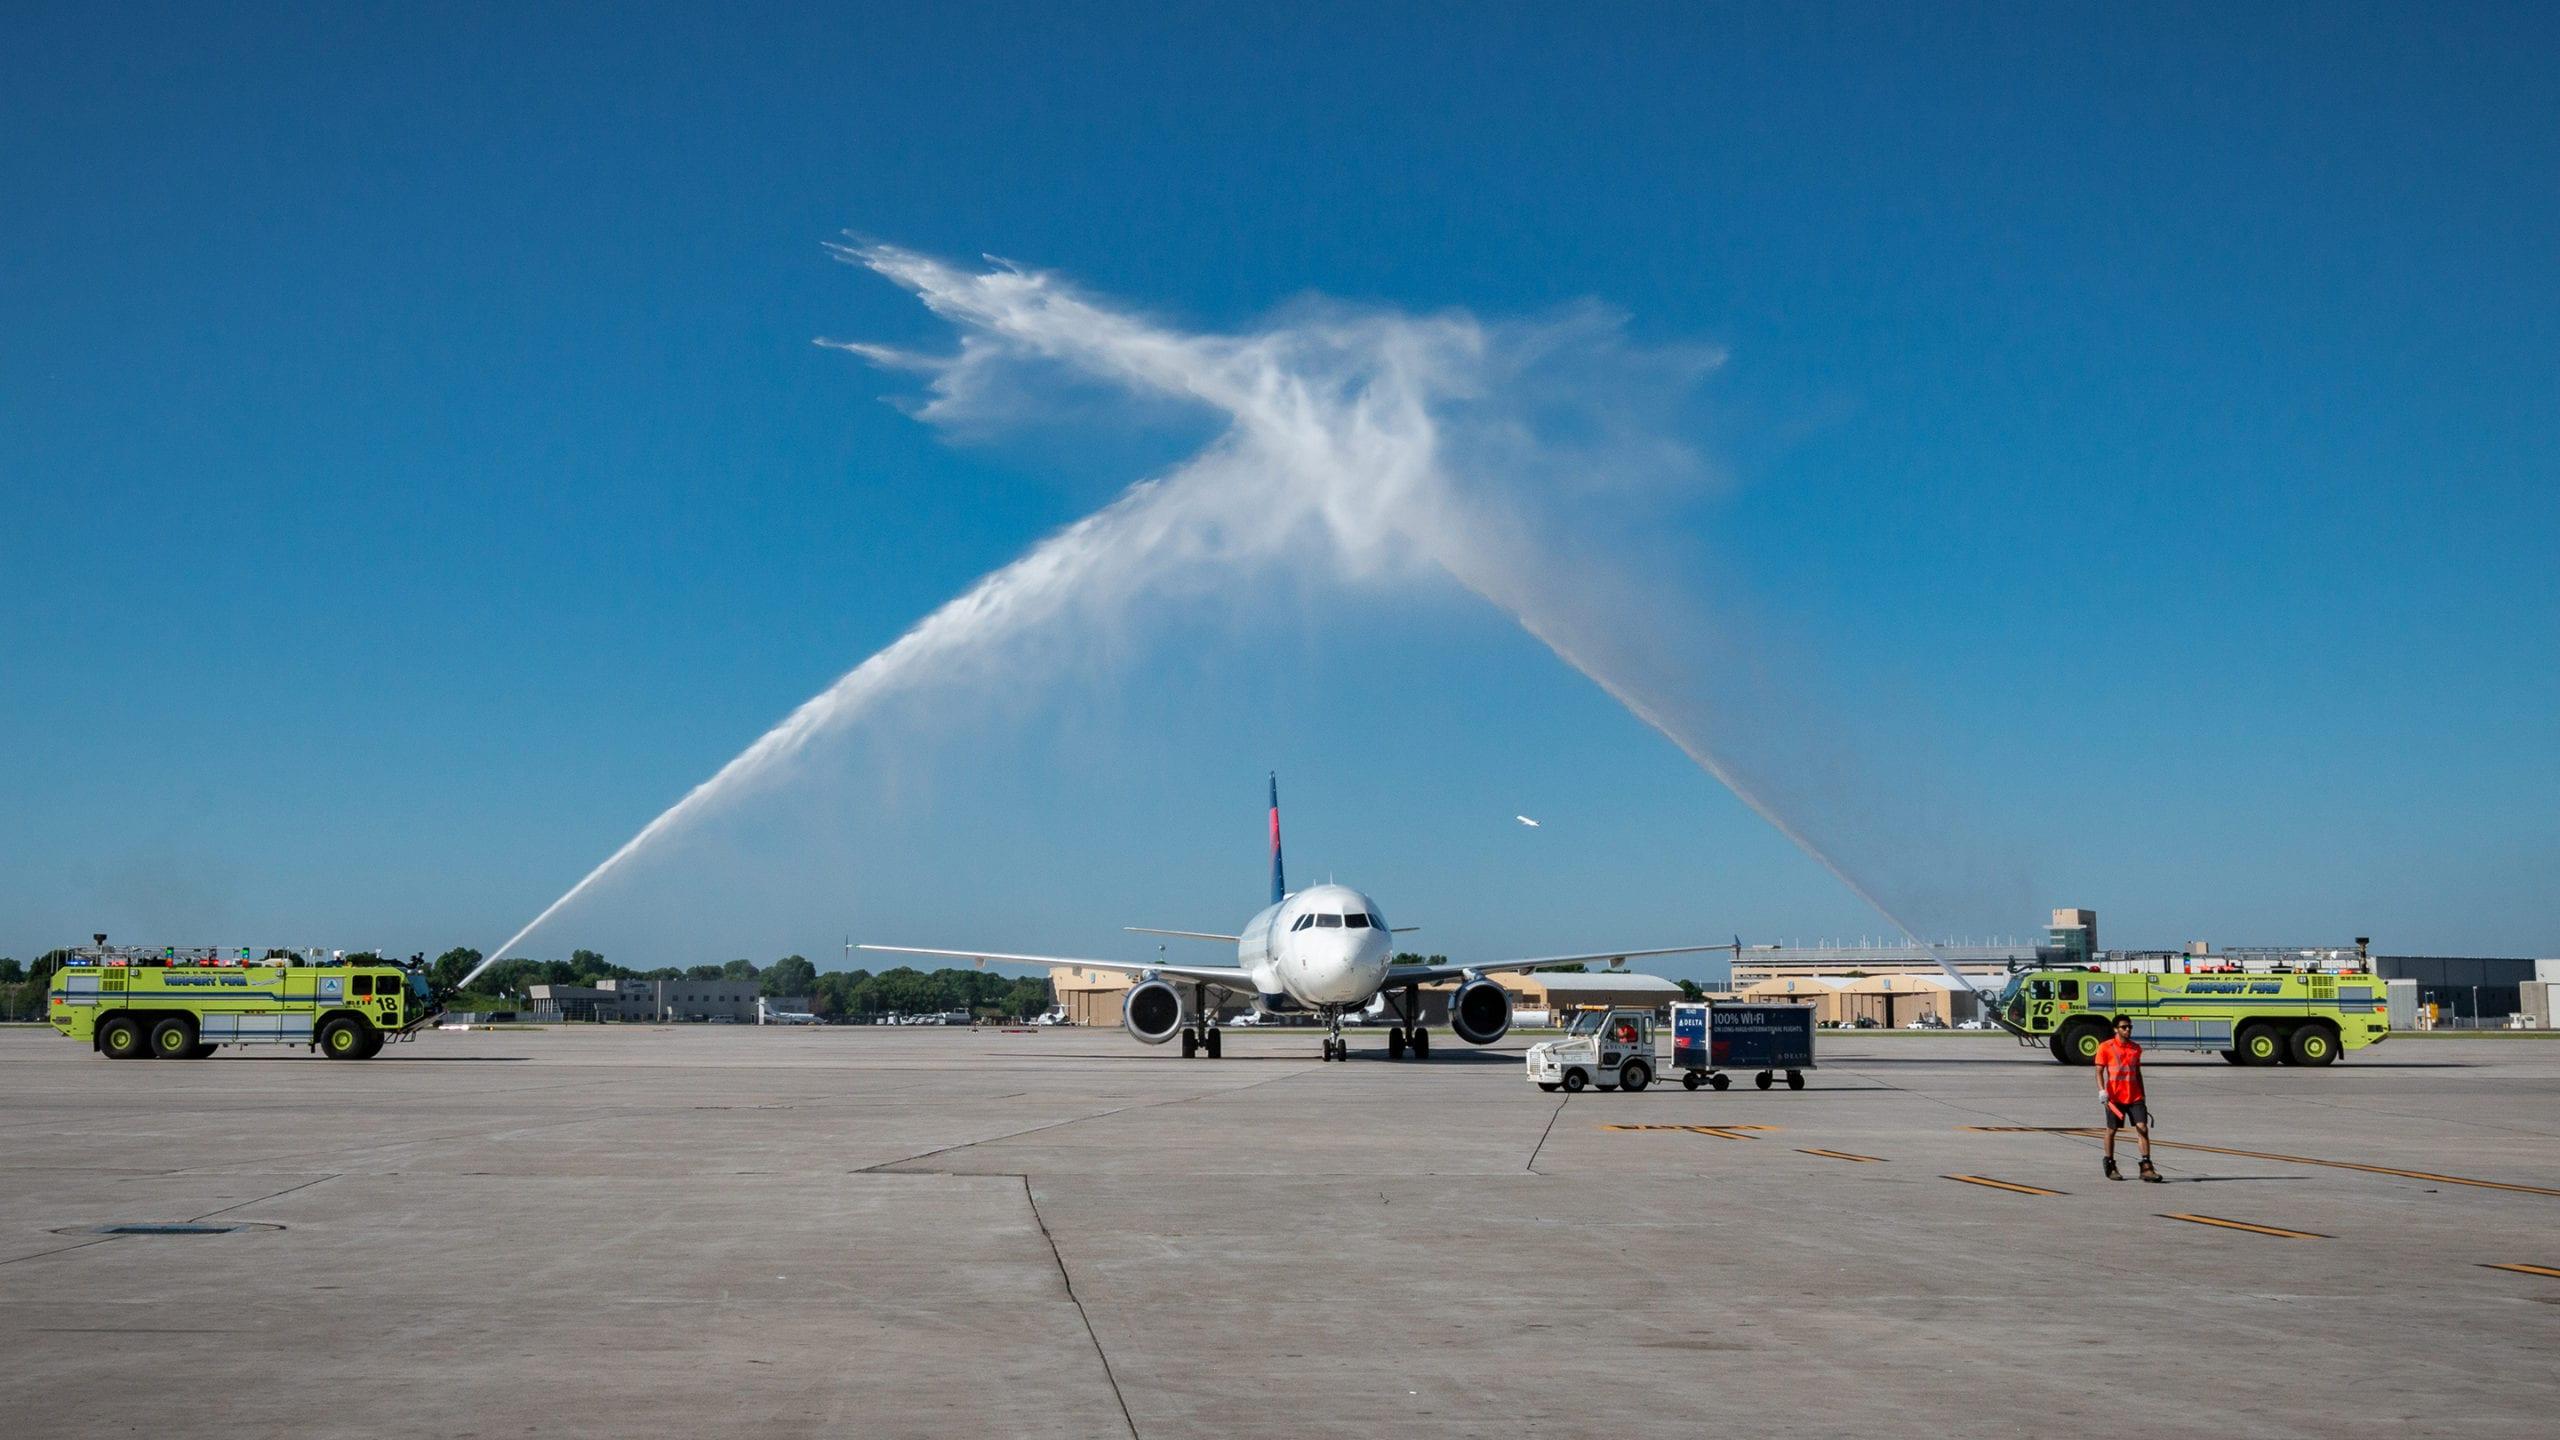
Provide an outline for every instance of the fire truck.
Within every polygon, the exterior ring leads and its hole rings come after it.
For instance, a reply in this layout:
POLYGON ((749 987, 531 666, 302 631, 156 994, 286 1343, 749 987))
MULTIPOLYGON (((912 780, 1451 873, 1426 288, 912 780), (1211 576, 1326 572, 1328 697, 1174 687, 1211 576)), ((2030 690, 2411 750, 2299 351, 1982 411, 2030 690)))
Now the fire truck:
POLYGON ((2232 969, 2190 973, 2126 973, 2079 969, 2036 969, 2013 973, 1995 1001, 1994 1017, 2024 1043, 2048 1045, 2055 1061, 2073 1065, 2090 1064, 2117 1017, 2131 1017, 2136 1041, 2148 1049, 2216 1052, 2232 1064, 2322 1066, 2334 1062, 2342 1052, 2382 1042, 2389 1032, 2385 985, 2370 972, 2250 971, 2232 969))
POLYGON ((368 1059, 391 1041, 409 1039, 441 1011, 421 967, 370 958, 355 962, 326 952, 292 955, 192 948, 108 947, 100 935, 96 945, 73 950, 49 981, 48 1020, 57 1033, 87 1043, 107 1058, 206 1059, 222 1045, 305 1045, 332 1059, 368 1059))

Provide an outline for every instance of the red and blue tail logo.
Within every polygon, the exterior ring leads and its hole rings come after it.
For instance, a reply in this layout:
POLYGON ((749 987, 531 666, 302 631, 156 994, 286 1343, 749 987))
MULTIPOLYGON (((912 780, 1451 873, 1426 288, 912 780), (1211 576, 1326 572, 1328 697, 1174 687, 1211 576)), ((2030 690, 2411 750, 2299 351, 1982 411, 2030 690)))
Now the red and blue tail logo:
POLYGON ((1275 771, 1270 778, 1269 816, 1271 881, 1271 903, 1277 904, 1286 897, 1279 805, 1277 796, 1276 775, 1275 771))

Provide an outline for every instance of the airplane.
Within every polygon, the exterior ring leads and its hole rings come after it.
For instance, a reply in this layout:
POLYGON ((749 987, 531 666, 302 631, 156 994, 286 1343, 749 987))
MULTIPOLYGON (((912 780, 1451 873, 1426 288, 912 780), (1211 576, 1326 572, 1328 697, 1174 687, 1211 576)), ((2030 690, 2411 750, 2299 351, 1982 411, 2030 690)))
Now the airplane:
POLYGON ((1510 1029, 1512 1008, 1508 993, 1486 976, 1561 966, 1733 948, 1722 944, 1608 951, 1464 964, 1394 964, 1391 957, 1393 929, 1375 900, 1350 886, 1328 883, 1292 893, 1286 888, 1275 773, 1270 790, 1270 902, 1236 934, 1126 926, 1134 932, 1236 945, 1234 966, 1141 962, 865 943, 856 948, 875 952, 1116 971, 1138 977, 1123 1001, 1124 1026, 1139 1042, 1158 1046, 1180 1035, 1183 1055, 1219 1058, 1223 1049, 1211 996, 1245 998, 1259 1014, 1312 1013, 1324 1019, 1323 1061, 1348 1060, 1343 1018, 1385 998, 1394 1020, 1386 1036, 1389 1059, 1429 1059, 1430 1029, 1421 1023, 1420 986, 1453 980, 1460 982, 1449 1003, 1449 1028, 1460 1039, 1478 1047, 1499 1041, 1510 1029))

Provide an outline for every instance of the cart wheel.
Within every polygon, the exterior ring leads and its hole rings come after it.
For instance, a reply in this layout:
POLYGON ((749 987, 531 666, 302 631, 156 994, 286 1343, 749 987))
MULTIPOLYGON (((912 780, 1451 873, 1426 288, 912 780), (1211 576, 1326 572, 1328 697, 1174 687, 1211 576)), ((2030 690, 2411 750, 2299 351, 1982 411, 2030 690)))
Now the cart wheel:
POLYGON ((1567 1070, 1562 1083, 1567 1092, 1581 1092, 1589 1083, 1587 1073, 1578 1068, 1567 1070))
POLYGON ((1768 1071, 1761 1071, 1755 1077, 1755 1086, 1764 1091, 1770 1089, 1773 1083, 1773 1073, 1768 1071))
POLYGON ((1794 1090, 1800 1090, 1804 1088, 1805 1081, 1801 1071, 1789 1070, 1786 1076, 1786 1082, 1789 1089, 1794 1090))
POLYGON ((1700 1088, 1703 1078, 1700 1072, 1691 1071, 1684 1074, 1681 1083, 1685 1089, 1693 1092, 1700 1088))
POLYGON ((1720 1073, 1710 1076, 1710 1083, 1717 1092, 1725 1091, 1731 1083, 1730 1076, 1720 1073))
POLYGON ((1556 1092, 1561 1088, 1560 1084, 1555 1082, 1538 1082, 1538 1088, 1545 1092, 1556 1092))

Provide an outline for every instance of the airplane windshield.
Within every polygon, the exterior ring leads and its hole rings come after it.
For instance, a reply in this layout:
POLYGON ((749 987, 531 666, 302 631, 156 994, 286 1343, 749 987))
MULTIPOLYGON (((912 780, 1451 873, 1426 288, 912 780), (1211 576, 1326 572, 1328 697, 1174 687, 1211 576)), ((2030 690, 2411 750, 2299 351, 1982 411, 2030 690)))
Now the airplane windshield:
POLYGON ((1316 917, 1316 922, 1319 928, 1342 928, 1343 920, 1341 916, 1334 914, 1321 914, 1316 917))
POLYGON ((1370 927, 1370 920, 1367 914, 1360 912, 1351 912, 1344 917, 1344 923, 1347 928, 1357 929, 1370 927))

